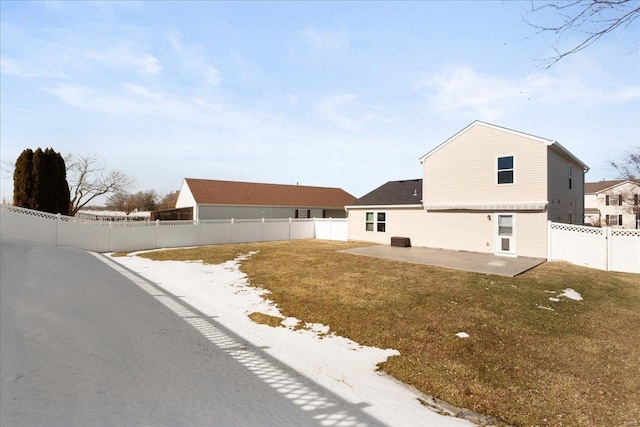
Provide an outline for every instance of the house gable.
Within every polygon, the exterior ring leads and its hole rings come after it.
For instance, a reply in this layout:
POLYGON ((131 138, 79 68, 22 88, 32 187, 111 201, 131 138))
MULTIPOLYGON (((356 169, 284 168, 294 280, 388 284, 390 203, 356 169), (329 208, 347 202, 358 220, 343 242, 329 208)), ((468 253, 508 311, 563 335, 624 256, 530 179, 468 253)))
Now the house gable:
POLYGON ((535 209, 543 208, 547 201, 547 163, 546 156, 547 144, 551 141, 480 122, 475 122, 421 158, 424 174, 423 202, 430 209, 492 209, 497 206, 514 206, 526 209, 528 205, 533 205, 535 209), (501 181, 501 172, 508 172, 510 180, 505 182, 501 181))
POLYGON ((619 187, 627 183, 639 185, 630 180, 601 180, 603 181, 595 182, 585 183, 585 194, 595 194, 611 192, 617 187, 619 187))
POLYGON ((178 208, 191 207, 195 207, 196 203, 195 199, 190 189, 185 178, 182 183, 181 188, 178 194, 178 198, 177 198, 175 207, 178 208))

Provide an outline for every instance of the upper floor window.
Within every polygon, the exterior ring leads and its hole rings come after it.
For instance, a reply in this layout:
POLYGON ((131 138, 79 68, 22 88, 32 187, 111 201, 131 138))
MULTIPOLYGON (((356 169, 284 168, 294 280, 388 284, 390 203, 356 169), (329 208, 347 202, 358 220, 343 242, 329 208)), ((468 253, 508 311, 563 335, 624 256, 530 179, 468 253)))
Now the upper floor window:
POLYGON ((572 166, 570 163, 568 171, 569 181, 569 189, 572 189, 572 166))
POLYGON ((613 206, 622 205, 622 195, 606 195, 605 202, 606 206, 613 206))
POLYGON ((514 183, 514 156, 507 156, 503 157, 498 157, 497 162, 497 184, 510 184, 514 183))

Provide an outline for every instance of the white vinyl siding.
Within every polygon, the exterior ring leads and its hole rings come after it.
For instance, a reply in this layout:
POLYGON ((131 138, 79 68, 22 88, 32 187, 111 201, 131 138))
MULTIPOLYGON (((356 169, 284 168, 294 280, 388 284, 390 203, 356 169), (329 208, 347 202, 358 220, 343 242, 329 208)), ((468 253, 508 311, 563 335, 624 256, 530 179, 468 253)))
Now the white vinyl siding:
MULTIPOLYGON (((199 205, 198 207, 200 220, 227 219, 259 219, 264 218, 277 219, 295 218, 296 209, 291 207, 271 207, 249 206, 231 206, 209 205, 199 205)), ((310 218, 323 218, 323 209, 309 209, 310 218)))
MULTIPOLYGON (((386 233, 366 232, 364 227, 366 212, 374 212, 371 210, 350 208, 349 213, 349 241, 364 241, 389 245, 392 236, 410 237, 412 246, 419 246, 453 250, 461 250, 485 253, 494 253, 495 237, 494 239, 496 214, 484 212, 427 212, 420 208, 394 209, 388 217, 386 233)), ((546 257, 547 243, 547 221, 545 212, 527 213, 519 212, 518 217, 517 228, 517 255, 542 258, 546 257)))
POLYGON ((541 142, 522 136, 483 125, 477 125, 456 137, 424 159, 423 164, 424 177, 423 184, 423 198, 425 205, 434 204, 456 204, 511 203, 542 202, 547 200, 546 146, 541 142), (515 183, 508 185, 497 185, 497 157, 513 156, 515 164, 515 183))
POLYGON ((184 179, 176 201, 176 208, 193 207, 195 213, 196 202, 194 197, 187 183, 184 179))
POLYGON ((557 153, 553 149, 549 149, 547 160, 549 179, 548 186, 548 219, 555 222, 571 223, 572 219, 584 218, 584 197, 583 193, 584 183, 584 175, 581 171, 580 167, 557 153), (571 188, 569 188, 567 174, 570 167, 571 169, 571 188))

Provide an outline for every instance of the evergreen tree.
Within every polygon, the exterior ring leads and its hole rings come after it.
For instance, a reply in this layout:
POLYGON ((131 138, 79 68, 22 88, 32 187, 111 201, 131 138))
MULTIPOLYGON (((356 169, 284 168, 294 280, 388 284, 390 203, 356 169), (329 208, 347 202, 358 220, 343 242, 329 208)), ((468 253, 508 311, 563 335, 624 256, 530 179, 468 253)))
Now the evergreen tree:
POLYGON ((66 167, 63 157, 50 148, 43 150, 39 148, 34 152, 29 149, 23 151, 16 163, 16 168, 14 172, 14 205, 45 212, 68 214, 70 207, 70 192, 66 177, 66 167))
POLYGON ((18 158, 16 162, 13 176, 14 180, 13 203, 15 206, 26 207, 31 207, 31 202, 30 198, 33 192, 33 178, 32 174, 33 170, 33 150, 25 148, 18 158))

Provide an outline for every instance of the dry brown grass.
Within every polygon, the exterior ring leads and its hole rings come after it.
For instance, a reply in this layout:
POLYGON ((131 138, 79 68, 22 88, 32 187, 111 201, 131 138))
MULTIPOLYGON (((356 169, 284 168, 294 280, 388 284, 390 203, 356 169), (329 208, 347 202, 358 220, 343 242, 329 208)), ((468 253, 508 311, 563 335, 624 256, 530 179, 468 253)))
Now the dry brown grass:
POLYGON ((330 326, 332 331, 366 345, 399 350, 401 354, 380 365, 384 371, 428 394, 460 407, 468 408, 513 425, 596 426, 636 425, 640 420, 640 276, 587 269, 561 263, 547 263, 519 277, 508 278, 370 258, 336 252, 362 244, 315 241, 297 241, 224 246, 150 253, 154 259, 202 259, 206 262, 218 263, 255 249, 260 252, 241 264, 253 285, 266 288, 284 315, 330 326), (583 294, 584 301, 549 302, 550 295, 569 287, 583 294), (462 330, 471 337, 461 340, 454 335, 462 330))

